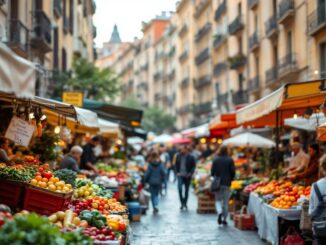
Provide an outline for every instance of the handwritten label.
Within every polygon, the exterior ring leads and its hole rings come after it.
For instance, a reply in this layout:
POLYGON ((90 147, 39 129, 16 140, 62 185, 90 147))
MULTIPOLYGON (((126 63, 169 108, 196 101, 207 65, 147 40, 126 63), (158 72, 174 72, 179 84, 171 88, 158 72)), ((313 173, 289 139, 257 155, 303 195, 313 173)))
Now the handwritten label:
POLYGON ((63 102, 66 103, 76 106, 81 107, 83 106, 83 93, 81 92, 63 92, 62 99, 63 102))
POLYGON ((29 144, 32 136, 35 129, 35 127, 27 122, 19 118, 14 116, 11 120, 11 121, 7 130, 5 134, 5 137, 13 141, 18 145, 22 145, 23 146, 28 147, 29 144))

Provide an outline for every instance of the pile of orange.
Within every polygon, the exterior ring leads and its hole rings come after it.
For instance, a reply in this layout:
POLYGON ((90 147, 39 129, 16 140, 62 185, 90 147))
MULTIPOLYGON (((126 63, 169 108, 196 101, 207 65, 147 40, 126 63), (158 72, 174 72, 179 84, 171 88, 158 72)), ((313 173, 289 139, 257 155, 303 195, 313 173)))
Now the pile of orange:
POLYGON ((50 179, 42 177, 43 176, 38 175, 33 179, 31 180, 31 184, 38 187, 45 189, 47 189, 54 192, 65 193, 71 192, 73 189, 73 188, 70 184, 66 184, 64 181, 60 181, 59 178, 55 177, 51 177, 50 179))
POLYGON ((283 195, 274 200, 271 204, 271 206, 272 206, 279 209, 289 209, 294 206, 296 206, 298 205, 297 200, 295 196, 291 196, 283 195))

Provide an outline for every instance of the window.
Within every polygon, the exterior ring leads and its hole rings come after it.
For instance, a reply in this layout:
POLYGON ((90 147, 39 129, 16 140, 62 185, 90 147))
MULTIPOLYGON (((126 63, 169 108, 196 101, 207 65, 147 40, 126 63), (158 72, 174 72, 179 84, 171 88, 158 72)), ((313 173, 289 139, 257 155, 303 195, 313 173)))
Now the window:
POLYGON ((273 63, 275 67, 278 63, 278 49, 276 44, 273 48, 273 63))
POLYGON ((53 40, 54 38, 53 47, 53 70, 58 70, 59 68, 59 49, 58 38, 59 40, 58 35, 58 29, 59 28, 55 27, 53 33, 53 40))
POLYGON ((326 76, 326 42, 324 42, 320 44, 320 74, 321 78, 325 78, 326 76))
POLYGON ((277 0, 273 0, 273 14, 276 15, 277 13, 277 0))
POLYGON ((238 40, 238 46, 239 54, 242 54, 243 53, 242 50, 243 52, 242 47, 242 37, 239 37, 238 40))
POLYGON ((260 75, 259 74, 259 58, 260 57, 256 56, 256 76, 260 75))
POLYGON ((255 30, 256 33, 258 30, 258 15, 256 14, 254 18, 255 18, 254 26, 255 30))
POLYGON ((287 54, 293 53, 292 52, 292 33, 290 30, 287 34, 287 54))
POLYGON ((238 78, 239 91, 242 91, 243 89, 243 79, 244 81, 243 73, 239 73, 238 78))
POLYGON ((241 1, 240 3, 239 1, 238 6, 238 15, 241 15, 242 11, 241 1))
POLYGON ((66 51, 63 47, 62 52, 62 58, 61 56, 62 60, 61 60, 62 62, 62 70, 63 72, 67 71, 67 56, 66 51))
POLYGON ((70 0, 70 4, 69 8, 70 7, 69 19, 69 23, 70 29, 69 27, 71 34, 73 33, 74 25, 74 0, 70 0))

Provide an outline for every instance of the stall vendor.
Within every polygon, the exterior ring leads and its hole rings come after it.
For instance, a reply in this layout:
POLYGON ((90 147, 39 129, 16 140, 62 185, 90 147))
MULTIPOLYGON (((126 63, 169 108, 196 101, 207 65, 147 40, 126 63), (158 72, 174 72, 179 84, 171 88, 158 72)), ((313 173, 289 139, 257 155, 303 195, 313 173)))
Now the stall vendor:
POLYGON ((306 154, 302 149, 302 147, 300 143, 296 142, 292 144, 292 151, 294 155, 290 162, 289 168, 284 171, 288 173, 288 176, 292 176, 292 175, 300 173, 304 171, 304 170, 307 166, 309 162, 309 155, 306 154))
POLYGON ((83 152, 81 158, 81 169, 90 170, 92 170, 96 172, 95 164, 96 162, 96 158, 93 149, 100 143, 100 139, 99 136, 94 136, 87 144, 83 146, 83 152))
POLYGON ((12 158, 11 151, 10 144, 8 139, 4 137, 0 137, 0 163, 3 163, 10 164, 11 158, 12 158))
POLYGON ((300 181, 302 180, 304 181, 306 186, 309 186, 314 182, 318 180, 319 165, 320 153, 319 145, 315 143, 313 143, 309 145, 309 150, 310 160, 308 164, 302 173, 300 173, 294 174, 292 178, 296 181, 300 181))
POLYGON ((78 173, 80 172, 78 162, 79 164, 83 151, 83 150, 79 145, 78 147, 77 145, 72 147, 69 153, 65 155, 61 161, 60 165, 60 169, 69 169, 78 173))

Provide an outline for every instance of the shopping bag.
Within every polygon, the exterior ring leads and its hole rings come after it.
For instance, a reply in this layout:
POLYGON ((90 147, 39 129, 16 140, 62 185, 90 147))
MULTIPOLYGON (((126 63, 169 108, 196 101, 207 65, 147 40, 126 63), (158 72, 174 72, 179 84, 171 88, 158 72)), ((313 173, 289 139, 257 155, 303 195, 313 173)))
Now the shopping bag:
POLYGON ((244 206, 246 205, 242 206, 240 213, 234 215, 234 219, 235 227, 242 230, 251 230, 255 229, 255 217, 253 214, 249 214, 246 206, 244 206))
POLYGON ((211 189, 210 187, 211 192, 216 192, 220 189, 220 185, 221 179, 220 177, 214 176, 213 180, 211 184, 211 189))
POLYGON ((285 235, 281 238, 281 245, 305 245, 305 243, 303 239, 300 235, 295 229, 292 225, 287 231, 285 235))

